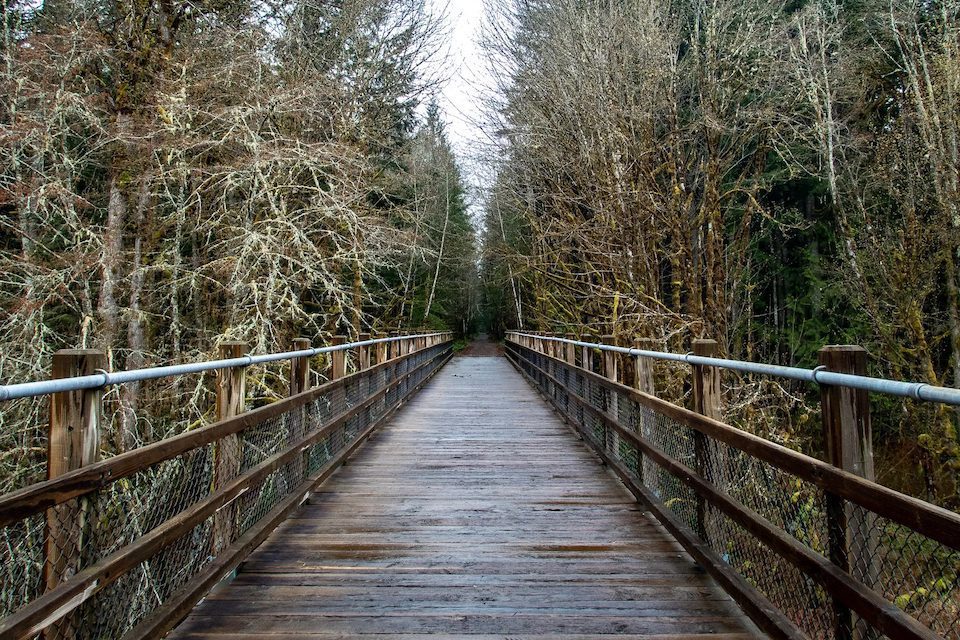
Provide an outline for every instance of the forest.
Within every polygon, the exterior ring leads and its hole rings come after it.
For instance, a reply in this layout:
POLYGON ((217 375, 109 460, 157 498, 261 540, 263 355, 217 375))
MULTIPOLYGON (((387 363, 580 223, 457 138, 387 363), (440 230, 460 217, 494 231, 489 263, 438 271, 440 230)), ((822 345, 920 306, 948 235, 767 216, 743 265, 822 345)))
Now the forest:
MULTIPOLYGON (((960 410, 953 399, 925 403, 917 386, 896 396, 835 373, 789 381, 682 355, 691 353, 812 370, 826 345, 861 345, 873 376, 960 390, 960 0, 486 0, 475 42, 466 47, 456 12, 472 0, 0 0, 0 637, 157 639, 189 616, 205 638, 218 606, 231 632, 349 637, 366 623, 377 637, 539 637, 584 626, 584 637, 748 637, 747 617, 772 638, 960 638, 960 410), (9 397, 10 383, 76 376, 81 369, 96 374, 41 392, 9 397), (588 343, 563 348, 528 331, 671 353, 639 355, 588 343), (201 362, 206 367, 147 372, 132 382, 113 372, 201 362), (451 104, 451 82, 472 83, 475 104, 451 104)), ((863 351, 836 348, 833 363, 863 351)))
MULTIPOLYGON (((626 345, 647 337, 662 350, 687 353, 692 338, 716 338, 725 357, 789 365, 816 367, 818 349, 827 344, 860 344, 868 349, 873 375, 960 387, 960 237, 958 132, 960 127, 960 2, 941 0, 671 0, 663 2, 585 2, 578 0, 498 1, 483 41, 496 87, 489 99, 487 129, 493 142, 488 154, 498 167, 484 209, 482 279, 492 325, 614 339, 626 345)), ((958 414, 950 408, 875 399, 874 436, 879 481, 931 501, 958 509, 958 414)), ((766 379, 732 379, 726 412, 734 423, 791 447, 816 454, 822 449, 815 390, 766 379)), ((678 381, 672 393, 688 393, 678 381)))
MULTIPOLYGON (((433 97, 443 72, 429 62, 443 46, 443 25, 421 0, 209 0, 199 1, 1 0, 0 23, 0 380, 19 381, 47 378, 51 353, 62 348, 104 348, 112 371, 213 358, 223 340, 243 340, 253 354, 284 351, 301 335, 320 345, 336 334, 352 337, 418 327, 451 328, 464 333, 477 314, 476 280, 476 235, 468 217, 466 187, 433 97)), ((109 396, 111 450, 116 453, 210 418, 210 388, 197 378, 184 388, 125 386, 109 396)), ((30 451, 44 422, 42 403, 21 403, 0 413, 0 451, 30 451)), ((269 399, 286 383, 264 370, 253 395, 269 399)), ((0 490, 22 485, 26 480, 17 472, 0 477, 0 490)))
MULTIPOLYGON (((52 353, 61 348, 104 348, 112 370, 213 358, 222 342, 239 339, 257 354, 286 349, 300 335, 322 344, 338 334, 350 337, 423 327, 500 336, 510 328, 611 338, 626 345, 645 337, 664 350, 686 352, 694 338, 716 338, 725 357, 812 368, 826 343, 866 346, 874 375, 960 387, 960 150, 960 2, 926 0, 498 0, 488 3, 481 44, 491 86, 481 88, 484 113, 476 159, 457 158, 438 102, 449 18, 426 0, 132 0, 3 0, 0 57, 0 379, 16 381, 46 378, 52 353), (474 190, 469 174, 491 176, 474 190)), ((876 399, 873 413, 879 481, 952 509, 960 508, 958 412, 907 400, 876 399)), ((210 385, 201 377, 170 385, 125 385, 108 393, 109 453, 121 452, 212 420, 210 385)), ((815 389, 744 376, 730 381, 725 416, 736 424, 800 451, 817 454, 822 448, 815 389)), ((0 450, 34 451, 4 474, 1 489, 21 486, 42 469, 41 403, 19 403, 0 414, 0 450)), ((275 400, 285 384, 279 370, 264 367, 252 385, 254 406, 275 400)), ((664 368, 664 393, 678 401, 690 392, 681 378, 664 368)))

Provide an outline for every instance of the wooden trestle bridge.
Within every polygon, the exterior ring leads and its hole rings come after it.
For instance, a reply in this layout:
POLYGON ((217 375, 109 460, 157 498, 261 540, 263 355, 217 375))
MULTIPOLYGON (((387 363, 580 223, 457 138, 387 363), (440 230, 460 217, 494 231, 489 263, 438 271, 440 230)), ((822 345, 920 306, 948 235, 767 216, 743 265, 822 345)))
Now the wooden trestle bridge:
MULTIPOLYGON (((0 497, 1 638, 297 638, 622 638, 960 638, 960 516, 872 483, 867 394, 843 386, 822 387, 830 463, 805 456, 721 422, 720 368, 679 363, 689 380, 691 410, 657 397, 654 359, 556 338, 512 333, 500 353, 454 357, 449 334, 429 334, 333 346, 325 383, 311 387, 310 358, 301 351, 290 362, 291 396, 246 412, 244 366, 218 368, 218 422, 98 461, 95 456, 102 388, 58 392, 51 396, 50 478, 0 497)), ((96 353, 62 353, 59 375, 103 375, 96 353)), ((828 353, 833 370, 857 373, 857 351, 839 348, 828 353)), ((712 343, 698 341, 694 352, 711 356, 712 343)), ((224 355, 243 359, 235 344, 224 355)))

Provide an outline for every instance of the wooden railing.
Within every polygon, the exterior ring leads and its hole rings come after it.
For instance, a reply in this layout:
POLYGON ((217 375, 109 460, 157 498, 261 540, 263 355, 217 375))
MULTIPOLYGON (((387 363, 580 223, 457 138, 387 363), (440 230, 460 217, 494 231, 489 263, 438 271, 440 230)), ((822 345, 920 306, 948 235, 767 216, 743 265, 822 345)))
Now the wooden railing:
MULTIPOLYGON (((217 386, 218 422, 98 462, 86 463, 0 497, 0 560, 4 582, 0 610, 0 638, 158 638, 175 625, 211 588, 224 578, 334 471, 363 440, 447 361, 452 353, 451 334, 435 334, 355 347, 348 376, 346 350, 332 352, 329 382, 310 389, 309 359, 297 358, 290 362, 290 397, 251 411, 244 411, 244 368, 220 369, 217 386)), ((52 424, 57 424, 65 410, 71 415, 62 422, 77 427, 79 443, 94 436, 88 428, 98 420, 96 389, 52 395, 52 424)))
MULTIPOLYGON (((713 367, 691 367, 694 410, 688 410, 620 382, 623 363, 616 354, 508 333, 506 355, 695 559, 706 568, 762 629, 775 638, 925 638, 960 638, 960 515, 907 496, 826 463, 729 426, 719 420, 719 374, 713 367)), ((634 361, 633 385, 652 390, 652 366, 642 358, 634 361)), ((854 411, 831 391, 825 390, 825 411, 854 411)))

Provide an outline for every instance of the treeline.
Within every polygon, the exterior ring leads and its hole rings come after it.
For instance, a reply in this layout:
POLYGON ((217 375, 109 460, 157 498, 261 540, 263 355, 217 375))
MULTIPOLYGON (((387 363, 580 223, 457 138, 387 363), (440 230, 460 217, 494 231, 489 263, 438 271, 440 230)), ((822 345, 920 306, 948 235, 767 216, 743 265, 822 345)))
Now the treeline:
MULTIPOLYGON (((487 204, 483 271, 491 312, 500 326, 613 335, 622 340, 648 336, 672 351, 687 351, 690 338, 716 338, 727 357, 815 367, 817 348, 829 343, 859 343, 869 348, 876 375, 960 387, 960 192, 960 2, 949 0, 664 0, 501 0, 491 21, 486 40, 501 98, 492 106, 489 133, 497 140, 498 177, 487 204)), ((892 400, 878 403, 875 424, 880 480, 958 508, 957 475, 960 465, 956 412, 892 400)), ((816 450, 819 427, 797 388, 745 380, 729 403, 731 418, 800 449, 816 450)))
MULTIPOLYGON (((464 185, 435 107, 419 115, 438 84, 436 55, 443 45, 442 23, 421 0, 253 0, 181 1, 3 0, 0 5, 0 381, 11 382, 47 377, 50 353, 59 348, 105 348, 113 370, 213 356, 221 340, 243 340, 253 352, 286 350, 298 335, 320 344, 331 337, 425 326, 463 331, 475 305, 469 290, 448 284, 475 279, 476 249, 467 216, 464 185)), ((137 446, 151 422, 140 387, 128 384, 112 400, 118 418, 117 449, 137 446)), ((32 445, 31 435, 45 423, 41 410, 28 416, 9 405, 3 408, 0 450, 32 445)), ((208 418, 209 390, 163 388, 187 423, 208 418)), ((252 392, 269 396, 269 378, 252 392)))

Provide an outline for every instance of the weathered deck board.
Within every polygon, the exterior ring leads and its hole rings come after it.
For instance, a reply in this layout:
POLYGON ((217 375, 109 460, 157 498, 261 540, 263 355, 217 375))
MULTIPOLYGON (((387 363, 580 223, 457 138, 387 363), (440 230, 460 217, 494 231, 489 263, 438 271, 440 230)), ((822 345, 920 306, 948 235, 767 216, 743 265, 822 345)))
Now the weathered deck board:
POLYGON ((207 598, 173 634, 173 638, 347 638, 362 637, 445 638, 458 637, 545 640, 564 638, 755 638, 759 635, 729 599, 606 471, 502 357, 455 358, 433 381, 287 522, 251 556, 236 579, 207 598))

